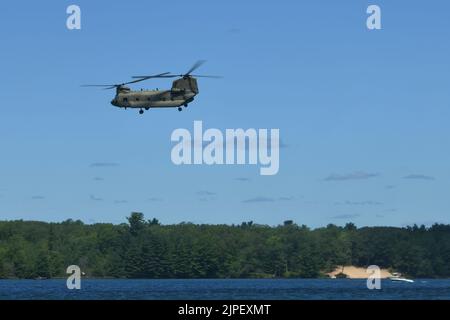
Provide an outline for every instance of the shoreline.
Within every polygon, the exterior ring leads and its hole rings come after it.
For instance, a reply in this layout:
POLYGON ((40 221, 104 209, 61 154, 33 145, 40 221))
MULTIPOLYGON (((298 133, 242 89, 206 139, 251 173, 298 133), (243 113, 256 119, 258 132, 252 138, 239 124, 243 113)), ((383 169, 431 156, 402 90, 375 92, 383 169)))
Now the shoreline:
MULTIPOLYGON (((183 278, 118 278, 82 278, 82 281, 92 280, 97 281, 112 280, 125 281, 202 281, 209 280, 213 281, 244 280, 246 281, 251 280, 259 281, 260 280, 278 280, 282 281, 289 280, 349 280, 364 280, 368 277, 359 277, 336 278, 326 277, 320 278, 321 277, 317 278, 183 278)), ((68 278, 59 278, 39 279, 11 278, 9 279, 0 279, 0 282, 5 281, 31 281, 35 282, 42 281, 50 281, 57 280, 66 281, 68 278)), ((425 277, 421 278, 414 278, 414 280, 450 280, 450 278, 440 278, 425 277)), ((381 277, 382 280, 386 280, 390 277, 381 277)))
MULTIPOLYGON (((367 273, 367 268, 348 265, 349 266, 341 266, 337 267, 333 272, 327 273, 328 276, 333 279, 338 278, 341 274, 345 275, 347 279, 367 279, 370 275, 371 277, 372 273, 367 273)), ((383 279, 387 279, 393 276, 393 273, 392 273, 387 269, 380 268, 380 278, 383 279)))

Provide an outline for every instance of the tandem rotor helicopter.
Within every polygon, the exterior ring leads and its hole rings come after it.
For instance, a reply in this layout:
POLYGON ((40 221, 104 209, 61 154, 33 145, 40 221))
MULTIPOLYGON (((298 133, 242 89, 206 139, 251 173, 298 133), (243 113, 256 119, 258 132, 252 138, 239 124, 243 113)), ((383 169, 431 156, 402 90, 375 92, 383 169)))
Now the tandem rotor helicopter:
POLYGON ((204 63, 204 60, 200 60, 193 65, 185 74, 176 75, 169 72, 147 76, 133 76, 132 78, 137 80, 130 81, 120 84, 98 85, 82 85, 82 87, 104 87, 104 89, 116 89, 116 94, 114 98, 111 102, 112 105, 123 109, 132 108, 139 109, 139 113, 143 114, 145 110, 152 108, 178 108, 179 112, 183 110, 182 106, 187 107, 194 99, 199 92, 196 78, 222 78, 219 76, 195 75, 191 74, 204 63), (146 90, 132 91, 127 85, 155 78, 181 78, 173 81, 172 88, 168 90, 146 90))

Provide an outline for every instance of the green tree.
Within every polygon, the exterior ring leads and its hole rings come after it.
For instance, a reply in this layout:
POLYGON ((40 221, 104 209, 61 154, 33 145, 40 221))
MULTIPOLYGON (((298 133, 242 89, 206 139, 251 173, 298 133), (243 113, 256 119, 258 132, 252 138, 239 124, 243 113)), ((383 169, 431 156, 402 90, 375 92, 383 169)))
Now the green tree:
POLYGON ((133 212, 130 217, 127 218, 128 222, 129 222, 130 232, 133 236, 135 236, 139 234, 139 232, 143 230, 145 226, 145 221, 143 213, 135 212, 133 212))

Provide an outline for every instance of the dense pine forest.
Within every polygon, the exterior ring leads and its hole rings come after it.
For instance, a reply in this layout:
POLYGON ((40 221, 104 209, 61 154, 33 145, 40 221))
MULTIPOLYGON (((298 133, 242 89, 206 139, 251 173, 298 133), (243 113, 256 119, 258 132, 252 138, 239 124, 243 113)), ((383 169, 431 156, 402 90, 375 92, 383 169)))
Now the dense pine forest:
POLYGON ((173 225, 162 225, 155 219, 146 221, 142 213, 132 213, 127 222, 121 225, 105 224, 86 225, 80 221, 70 220, 60 223, 14 221, 0 222, 0 278, 41 278, 64 277, 68 265, 78 265, 90 277, 139 278, 244 278, 267 277, 298 277, 309 278, 322 277, 337 266, 342 265, 368 266, 373 264, 415 277, 450 277, 450 225, 435 224, 430 228, 415 226, 405 228, 385 227, 370 227, 358 228, 350 223, 343 227, 331 225, 313 230, 288 220, 278 227, 273 227, 247 222, 237 225, 196 225, 189 223, 173 225))

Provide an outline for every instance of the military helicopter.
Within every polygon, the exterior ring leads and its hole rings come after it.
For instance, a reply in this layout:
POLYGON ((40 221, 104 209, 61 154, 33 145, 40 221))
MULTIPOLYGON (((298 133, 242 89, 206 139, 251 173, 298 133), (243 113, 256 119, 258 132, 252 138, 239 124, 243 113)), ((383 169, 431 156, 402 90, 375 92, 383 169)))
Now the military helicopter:
POLYGON ((183 111, 182 106, 187 107, 194 99, 199 92, 196 78, 222 78, 219 76, 195 75, 191 74, 202 65, 206 61, 200 60, 195 63, 185 74, 176 75, 169 72, 154 75, 144 76, 132 76, 134 80, 120 84, 98 85, 99 84, 87 85, 82 85, 82 87, 104 87, 104 89, 116 89, 116 94, 111 103, 114 106, 125 109, 130 108, 138 108, 141 115, 147 110, 151 108, 178 108, 178 111, 183 111), (177 78, 181 78, 174 81, 170 90, 148 90, 132 91, 127 85, 132 84, 151 79, 160 78, 177 78))

